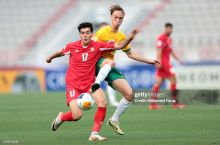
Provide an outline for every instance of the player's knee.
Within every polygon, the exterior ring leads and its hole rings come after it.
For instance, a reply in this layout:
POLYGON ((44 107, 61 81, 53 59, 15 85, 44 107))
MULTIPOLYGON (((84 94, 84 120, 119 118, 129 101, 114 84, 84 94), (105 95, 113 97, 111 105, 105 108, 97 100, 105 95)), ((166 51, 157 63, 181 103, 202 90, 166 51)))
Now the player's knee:
POLYGON ((132 88, 131 90, 127 90, 124 94, 125 99, 130 102, 134 99, 134 94, 133 96, 132 88))
POLYGON ((107 104, 106 100, 102 99, 104 100, 98 100, 100 101, 96 102, 98 107, 106 107, 107 105, 107 104))
POLYGON ((163 82, 157 82, 153 85, 156 86, 160 87, 162 83, 163 82))
POLYGON ((80 112, 76 112, 78 113, 72 113, 72 114, 74 121, 80 120, 82 117, 82 113, 80 112))
POLYGON ((175 78, 174 76, 171 80, 172 85, 173 84, 176 84, 177 82, 176 76, 175 78))
POLYGON ((113 67, 115 66, 115 62, 111 60, 109 63, 110 66, 113 67))
POLYGON ((116 66, 115 65, 115 62, 113 60, 107 59, 103 62, 102 66, 103 66, 107 64, 111 66, 112 67, 116 66))

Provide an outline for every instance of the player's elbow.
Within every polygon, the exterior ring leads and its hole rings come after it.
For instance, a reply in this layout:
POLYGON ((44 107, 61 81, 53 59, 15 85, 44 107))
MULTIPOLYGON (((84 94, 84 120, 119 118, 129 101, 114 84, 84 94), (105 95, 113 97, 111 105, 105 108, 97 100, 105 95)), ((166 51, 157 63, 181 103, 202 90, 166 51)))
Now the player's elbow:
POLYGON ((130 58, 133 58, 132 55, 126 55, 130 58))

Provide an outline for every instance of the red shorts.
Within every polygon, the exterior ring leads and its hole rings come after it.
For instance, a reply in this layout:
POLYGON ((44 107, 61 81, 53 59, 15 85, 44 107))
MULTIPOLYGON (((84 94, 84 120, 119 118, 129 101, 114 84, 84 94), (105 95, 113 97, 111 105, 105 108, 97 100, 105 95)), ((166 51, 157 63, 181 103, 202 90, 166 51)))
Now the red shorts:
POLYGON ((76 88, 70 89, 72 90, 67 90, 66 93, 66 103, 69 107, 69 103, 73 100, 77 99, 80 94, 83 93, 89 93, 90 87, 91 86, 87 87, 83 87, 83 89, 76 88))
POLYGON ((172 67, 164 69, 163 68, 161 69, 157 69, 156 74, 157 77, 165 78, 169 78, 175 76, 175 72, 174 72, 172 67))

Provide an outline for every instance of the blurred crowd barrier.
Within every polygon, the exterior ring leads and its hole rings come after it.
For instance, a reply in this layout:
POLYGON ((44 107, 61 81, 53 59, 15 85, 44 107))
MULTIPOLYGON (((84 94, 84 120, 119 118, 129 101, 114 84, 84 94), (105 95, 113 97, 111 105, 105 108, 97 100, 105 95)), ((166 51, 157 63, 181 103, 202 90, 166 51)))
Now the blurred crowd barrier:
MULTIPOLYGON (((60 66, 52 69, 32 68, 13 68, 9 69, 4 68, 0 68, 0 93, 21 92, 37 92, 42 91, 40 92, 49 91, 65 91, 65 77, 67 66, 60 66)), ((177 86, 180 89, 220 89, 220 68, 216 65, 207 65, 195 64, 186 65, 178 66, 174 67, 178 81, 177 86)), ((155 79, 155 68, 150 65, 131 65, 125 68, 119 68, 133 89, 139 90, 140 89, 151 89, 154 83, 155 79)), ((165 82, 160 89, 169 89, 169 83, 165 82)), ((105 82, 102 86, 105 88, 105 82)))

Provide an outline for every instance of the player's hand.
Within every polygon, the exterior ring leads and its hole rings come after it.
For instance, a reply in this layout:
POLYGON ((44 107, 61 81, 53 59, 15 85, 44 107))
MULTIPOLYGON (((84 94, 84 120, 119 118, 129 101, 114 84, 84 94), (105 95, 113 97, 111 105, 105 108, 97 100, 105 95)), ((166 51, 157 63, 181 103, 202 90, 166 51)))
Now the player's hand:
POLYGON ((47 57, 46 60, 47 63, 51 63, 52 59, 49 57, 47 57))
POLYGON ((139 29, 135 29, 130 33, 129 38, 129 39, 133 40, 138 32, 141 31, 139 29))
POLYGON ((152 64, 157 68, 160 68, 161 66, 159 61, 157 60, 153 60, 152 64))

